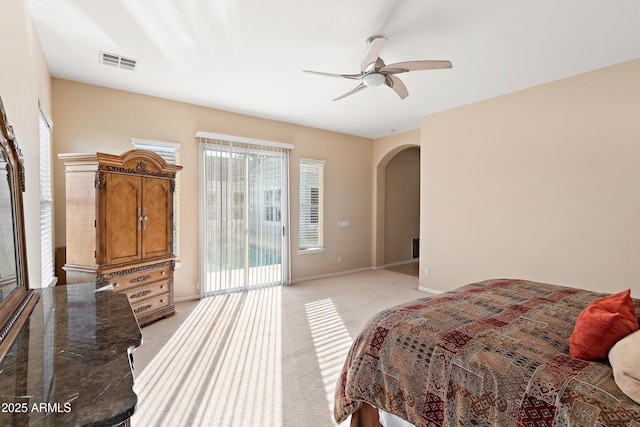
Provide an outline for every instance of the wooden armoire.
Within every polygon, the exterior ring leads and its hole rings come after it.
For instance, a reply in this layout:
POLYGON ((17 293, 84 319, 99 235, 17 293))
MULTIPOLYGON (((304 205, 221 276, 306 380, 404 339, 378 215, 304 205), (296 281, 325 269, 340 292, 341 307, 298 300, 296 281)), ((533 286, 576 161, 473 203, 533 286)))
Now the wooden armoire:
POLYGON ((64 162, 66 191, 66 261, 64 267, 67 285, 95 281, 98 287, 111 285, 115 291, 126 293, 139 324, 143 326, 160 318, 174 314, 173 287, 173 274, 175 266, 175 257, 173 249, 173 204, 176 173, 183 167, 167 164, 158 154, 145 150, 131 150, 119 156, 105 153, 77 154, 60 154, 59 158, 64 162))

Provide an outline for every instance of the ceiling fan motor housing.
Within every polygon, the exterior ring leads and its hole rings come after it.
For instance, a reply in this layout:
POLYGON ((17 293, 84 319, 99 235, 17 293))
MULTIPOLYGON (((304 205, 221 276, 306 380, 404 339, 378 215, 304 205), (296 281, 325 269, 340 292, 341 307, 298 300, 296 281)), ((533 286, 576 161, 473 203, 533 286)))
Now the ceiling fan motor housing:
POLYGON ((362 82, 368 87, 375 87, 380 85, 384 83, 385 81, 385 76, 381 73, 375 72, 364 75, 362 78, 362 82))

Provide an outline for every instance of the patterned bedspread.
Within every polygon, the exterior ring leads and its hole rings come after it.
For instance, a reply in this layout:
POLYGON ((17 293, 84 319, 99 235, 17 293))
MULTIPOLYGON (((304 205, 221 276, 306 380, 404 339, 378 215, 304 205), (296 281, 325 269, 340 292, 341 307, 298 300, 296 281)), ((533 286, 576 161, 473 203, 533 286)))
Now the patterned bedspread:
MULTIPOLYGON (((614 382, 611 368, 607 362, 589 362, 569 357, 568 342, 578 315, 590 302, 605 295, 589 291, 519 280, 491 280, 465 286, 451 292, 420 299, 382 311, 369 321, 352 346, 337 384, 334 414, 336 421, 341 422, 358 409, 363 402, 392 413, 418 426, 529 426, 640 427, 640 406, 623 394, 614 382)), ((639 313, 640 300, 633 300, 639 313)))

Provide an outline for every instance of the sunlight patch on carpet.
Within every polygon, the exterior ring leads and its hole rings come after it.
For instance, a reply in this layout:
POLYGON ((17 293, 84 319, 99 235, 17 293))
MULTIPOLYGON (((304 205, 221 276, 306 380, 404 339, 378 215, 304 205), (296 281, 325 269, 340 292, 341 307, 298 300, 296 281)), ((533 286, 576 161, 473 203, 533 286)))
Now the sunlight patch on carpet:
POLYGON ((333 413, 335 387, 349 349, 353 340, 335 307, 331 299, 323 299, 305 305, 308 321, 321 374, 329 410, 333 413))
POLYGON ((136 427, 149 426, 274 426, 282 426, 282 406, 281 287, 271 287, 203 299, 171 338, 140 375, 136 377, 134 389, 139 397, 138 408, 131 420, 136 427))

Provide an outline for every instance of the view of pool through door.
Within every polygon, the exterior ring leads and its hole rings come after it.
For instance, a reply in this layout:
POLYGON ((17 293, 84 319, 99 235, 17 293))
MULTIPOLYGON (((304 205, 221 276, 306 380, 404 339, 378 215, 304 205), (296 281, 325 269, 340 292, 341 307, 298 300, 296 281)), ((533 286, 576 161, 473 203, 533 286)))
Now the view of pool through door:
POLYGON ((200 271, 200 289, 203 296, 287 283, 289 275, 288 266, 288 152, 291 147, 285 144, 243 139, 197 131, 196 136, 200 138, 201 220, 200 252, 201 256, 200 271))

